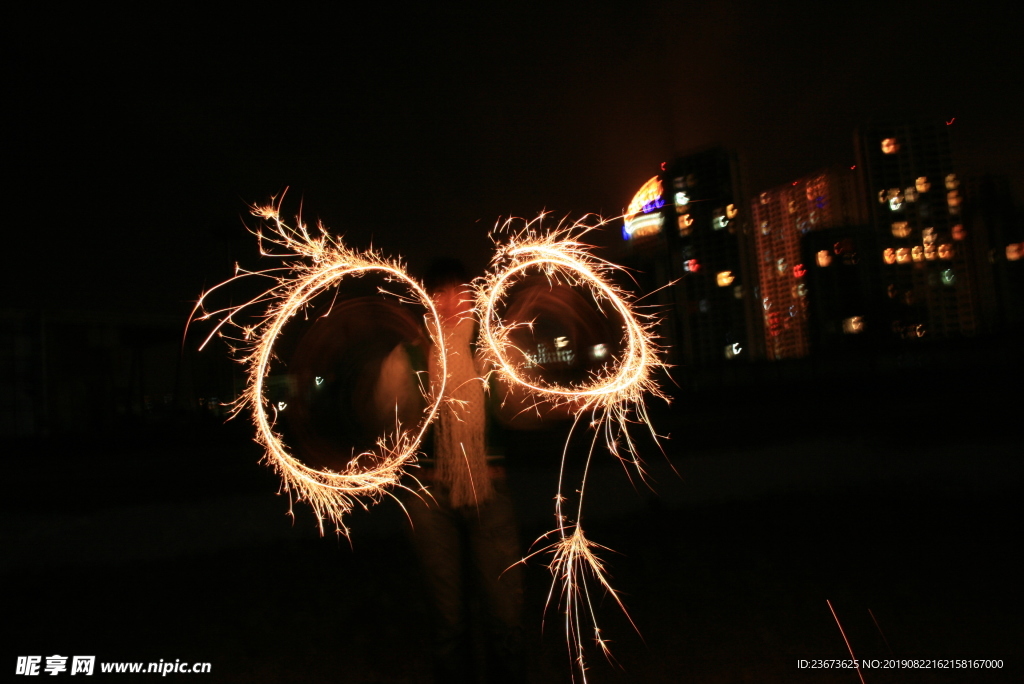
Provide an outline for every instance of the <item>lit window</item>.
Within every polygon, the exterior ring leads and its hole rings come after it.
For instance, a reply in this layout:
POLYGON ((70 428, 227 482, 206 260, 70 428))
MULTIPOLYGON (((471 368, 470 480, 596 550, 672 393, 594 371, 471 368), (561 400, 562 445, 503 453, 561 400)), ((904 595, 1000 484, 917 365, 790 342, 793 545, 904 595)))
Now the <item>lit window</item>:
POLYGON ((959 186, 959 181, 955 174, 948 174, 945 178, 945 185, 947 190, 956 190, 959 186))
POLYGON ((742 351, 742 346, 738 343, 734 343, 725 346, 725 355, 726 359, 732 359, 738 356, 742 351))
POLYGON ((879 204, 883 204, 888 200, 887 191, 883 189, 879 191, 878 196, 879 204))
POLYGON ((893 154, 899 151, 900 146, 896 138, 884 138, 881 143, 881 148, 884 154, 893 154))
POLYGON ((886 264, 895 264, 897 259, 895 250, 892 248, 886 248, 883 253, 883 259, 886 264))
POLYGON ((590 351, 590 357, 594 360, 599 360, 605 358, 607 355, 607 346, 604 344, 597 344, 592 347, 590 351))
POLYGON ((919 262, 924 260, 924 253, 922 245, 916 245, 912 247, 911 253, 913 261, 919 262))
POLYGON ((796 213, 797 209, 797 205, 795 201, 791 200, 788 203, 788 210, 790 214, 796 213))
POLYGON ((830 265, 832 260, 831 254, 829 250, 818 250, 816 257, 817 264, 821 267, 826 267, 830 265))
POLYGON ((689 204, 689 197, 685 192, 681 191, 675 194, 675 204, 678 206, 685 206, 689 204))
POLYGON ((743 289, 742 285, 735 285, 733 288, 733 292, 734 298, 739 299, 743 299, 743 289))
POLYGON ((954 250, 952 245, 947 243, 939 245, 938 250, 938 255, 940 259, 949 260, 953 259, 954 255, 954 250))
POLYGON ((688 272, 697 273, 700 269, 700 265, 697 259, 689 259, 684 262, 684 270, 688 272))
POLYGON ((806 284, 801 282, 792 288, 791 293, 794 297, 805 297, 807 294, 807 288, 806 284))
POLYGON ((1006 257, 1008 261, 1018 261, 1024 253, 1024 243, 1009 243, 1005 249, 1006 257))
POLYGON ((779 258, 776 262, 776 267, 779 273, 782 274, 786 272, 788 268, 788 265, 785 258, 779 258))
POLYGON ((916 189, 912 186, 905 188, 904 192, 907 202, 915 202, 917 199, 917 194, 916 189))
POLYGON ((678 216, 678 226, 680 235, 685 236, 689 235, 691 232, 691 227, 693 223, 692 217, 688 215, 678 216))
POLYGON ((796 264, 793 268, 794 277, 799 278, 803 278, 806 274, 806 269, 803 264, 796 264))
POLYGON ((964 239, 966 235, 966 232, 962 225, 963 224, 957 224, 952 227, 952 236, 954 240, 960 241, 964 239))
POLYGON ((928 192, 930 188, 930 184, 926 177, 922 176, 917 178, 915 182, 915 187, 918 193, 923 193, 928 192))
POLYGON ((908 248, 900 248, 896 250, 896 260, 898 264, 902 264, 911 263, 912 259, 911 253, 908 248))
POLYGON ((761 228, 762 235, 767 235, 770 233, 770 229, 768 221, 763 221, 761 224, 760 228, 761 228))
POLYGON ((935 241, 936 237, 936 233, 934 227, 929 227, 924 229, 923 230, 923 243, 926 245, 932 245, 935 241))
POLYGON ((723 229, 728 225, 729 221, 725 216, 723 210, 720 209, 715 211, 712 221, 712 226, 714 230, 719 230, 723 229))
POLYGON ((892 223, 891 230, 893 237, 904 238, 910 235, 911 230, 907 221, 904 221, 892 223))
POLYGON ((926 260, 935 260, 937 256, 937 252, 936 248, 934 244, 926 244, 924 247, 924 253, 926 260))
POLYGON ((862 332, 864 328, 864 322, 862 316, 853 316, 843 320, 842 326, 844 334, 857 334, 862 332))
POLYGON ((726 217, 731 220, 735 218, 738 214, 738 210, 735 204, 729 204, 726 208, 726 217))
POLYGON ((718 273, 716 277, 716 281, 719 287, 726 287, 730 285, 734 281, 734 277, 731 271, 723 271, 718 273))
POLYGON ((764 205, 768 204, 770 200, 770 197, 768 193, 761 193, 759 197, 760 202, 763 206, 764 205))
POLYGON ((944 269, 941 275, 943 284, 947 286, 951 286, 955 284, 956 279, 955 274, 952 269, 944 269))

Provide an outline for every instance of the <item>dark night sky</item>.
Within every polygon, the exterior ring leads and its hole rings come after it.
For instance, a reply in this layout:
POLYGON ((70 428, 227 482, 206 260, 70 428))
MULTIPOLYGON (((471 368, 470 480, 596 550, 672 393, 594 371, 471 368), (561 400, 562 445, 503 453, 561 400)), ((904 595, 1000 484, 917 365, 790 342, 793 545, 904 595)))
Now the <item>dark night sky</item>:
POLYGON ((420 267, 434 255, 455 252, 481 271, 488 251, 487 231, 501 216, 619 214, 637 187, 675 152, 717 142, 737 148, 748 162, 750 190, 767 188, 831 163, 853 163, 852 130, 864 117, 891 113, 955 119, 954 140, 967 152, 961 168, 1010 174, 1019 193, 1024 184, 1023 137, 1015 98, 1023 60, 1011 32, 1019 23, 974 4, 932 3, 918 7, 881 3, 769 5, 641 2, 627 8, 556 15, 518 7, 484 17, 404 14, 397 6, 377 15, 328 10, 316 16, 290 13, 181 14, 174 11, 39 17, 11 27, 4 45, 9 123, 3 143, 8 176, 8 269, 17 276, 8 301, 52 307, 184 313, 201 290, 229 276, 235 259, 256 268, 251 239, 240 224, 247 202, 262 202, 290 185, 288 210, 323 222, 358 248, 373 244, 420 267))

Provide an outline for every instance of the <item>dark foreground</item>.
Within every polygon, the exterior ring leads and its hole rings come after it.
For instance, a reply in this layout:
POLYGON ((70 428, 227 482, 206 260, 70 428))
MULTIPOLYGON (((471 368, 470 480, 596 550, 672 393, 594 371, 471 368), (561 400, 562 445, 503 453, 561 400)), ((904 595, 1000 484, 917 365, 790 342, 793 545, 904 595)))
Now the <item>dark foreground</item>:
MULTIPOLYGON (((591 652, 588 682, 857 682, 856 670, 798 669, 798 660, 850 658, 829 600, 856 656, 865 659, 998 659, 1003 670, 912 669, 863 671, 864 682, 1021 682, 1024 636, 1018 551, 1022 537, 1020 453, 1013 430, 990 431, 1007 417, 958 417, 960 428, 950 429, 928 409, 859 426, 842 421, 803 437, 769 432, 775 416, 756 417, 750 406, 732 435, 730 417, 705 416, 722 424, 701 432, 691 418, 665 417, 675 431, 667 450, 679 476, 655 452, 649 455, 658 494, 632 488, 619 467, 606 463, 594 472, 585 528, 591 539, 616 551, 604 554, 641 637, 606 596, 597 607, 603 633, 612 643, 615 665, 591 652)), ((210 675, 167 674, 167 681, 244 682, 428 682, 429 632, 426 607, 398 507, 388 502, 352 517, 352 545, 330 532, 322 539, 300 503, 294 525, 268 471, 254 464, 260 456, 241 427, 173 439, 139 450, 127 443, 89 461, 79 452, 31 452, 14 468, 3 520, 6 544, 2 615, 10 630, 3 667, 13 674, 18 655, 96 655, 98 661, 211 662, 210 675)), ((533 681, 571 681, 561 616, 553 606, 541 631, 550 576, 540 555, 529 563, 527 620, 533 681)), ((532 434, 512 446, 521 455, 512 475, 526 541, 548 531, 556 477, 548 453, 554 434, 532 434)), ((160 675, 110 675, 110 681, 156 681, 160 675)))

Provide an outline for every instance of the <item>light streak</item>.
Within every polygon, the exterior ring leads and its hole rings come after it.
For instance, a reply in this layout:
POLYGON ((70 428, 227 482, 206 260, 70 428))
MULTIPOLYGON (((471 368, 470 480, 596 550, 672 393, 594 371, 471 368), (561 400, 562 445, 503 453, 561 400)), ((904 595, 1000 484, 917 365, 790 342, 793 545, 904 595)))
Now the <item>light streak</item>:
POLYGON ((291 502, 306 500, 316 513, 321 535, 325 519, 333 523, 338 532, 349 535, 342 518, 358 503, 366 508, 399 484, 404 467, 413 463, 425 433, 436 416, 444 396, 447 365, 444 335, 438 334, 440 318, 432 300, 419 282, 408 276, 400 262, 384 258, 376 252, 355 252, 330 236, 321 224, 314 235, 299 218, 295 229, 280 219, 281 195, 276 204, 252 207, 252 214, 264 220, 269 232, 256 231, 262 255, 287 258, 286 266, 257 272, 244 272, 212 289, 216 289, 250 274, 272 278, 274 285, 247 303, 207 313, 202 306, 212 290, 201 296, 192 317, 200 321, 221 315, 221 319, 202 346, 225 327, 237 329, 241 333, 240 361, 248 367, 247 387, 234 404, 233 416, 248 406, 252 413, 257 442, 265 448, 264 460, 282 479, 282 490, 288 493, 291 502), (277 413, 264 394, 275 345, 289 320, 308 306, 312 298, 348 277, 358 277, 375 272, 381 274, 390 282, 401 282, 412 292, 412 302, 422 304, 427 309, 426 324, 433 342, 441 349, 442 376, 432 384, 424 417, 415 429, 396 428, 378 439, 375 449, 354 456, 340 472, 310 468, 294 456, 274 428, 277 413), (232 318, 247 307, 266 303, 260 322, 255 325, 238 324, 232 318), (265 249, 267 242, 285 251, 272 253, 265 249))
MULTIPOLYGON (((321 224, 314 235, 299 218, 295 229, 280 220, 281 201, 251 209, 264 222, 268 232, 256 231, 262 254, 286 259, 284 266, 253 272, 241 272, 202 295, 192 315, 196 320, 221 318, 202 346, 225 329, 238 330, 242 362, 248 366, 248 386, 234 404, 233 416, 248 407, 252 413, 257 440, 265 449, 264 461, 276 471, 291 502, 306 500, 317 515, 321 534, 328 519, 340 533, 349 534, 343 518, 358 503, 365 508, 399 485, 405 467, 414 463, 423 437, 446 400, 447 349, 439 312, 421 284, 408 275, 399 261, 389 260, 374 251, 356 252, 330 236, 321 224), (273 427, 277 413, 264 393, 276 342, 290 319, 307 308, 314 297, 348 277, 360 277, 373 271, 407 287, 413 296, 405 301, 425 307, 427 332, 439 351, 441 377, 431 382, 424 416, 414 430, 399 425, 379 439, 375 449, 354 457, 341 472, 312 469, 293 456, 273 427), (274 285, 242 305, 206 312, 204 303, 211 292, 248 275, 270 278, 274 285), (237 324, 233 318, 248 307, 266 305, 256 325, 237 324), (264 250, 265 242, 285 251, 264 250)), ((473 282, 475 311, 481 323, 480 344, 495 373, 509 387, 529 390, 534 411, 544 402, 574 417, 570 438, 581 422, 594 432, 577 494, 575 517, 567 516, 564 476, 569 443, 563 448, 555 510, 556 528, 537 540, 556 540, 526 558, 549 552, 553 579, 548 598, 549 606, 558 585, 569 650, 582 681, 586 682, 586 632, 592 631, 594 643, 610 659, 608 643, 598 628, 588 582, 595 582, 626 612, 618 592, 612 587, 597 552, 608 548, 586 539, 581 524, 586 478, 597 442, 601 437, 609 452, 643 479, 645 474, 629 424, 643 424, 658 442, 644 403, 647 394, 668 401, 652 377, 663 366, 652 330, 656 319, 635 312, 632 299, 607 277, 619 267, 592 256, 590 247, 577 239, 606 223, 591 217, 546 232, 542 215, 532 222, 508 221, 491 235, 497 247, 488 275, 473 282), (623 350, 582 383, 563 385, 536 380, 522 373, 526 366, 512 358, 528 358, 511 340, 512 333, 532 321, 503 322, 500 314, 513 286, 532 271, 544 273, 551 282, 589 291, 600 310, 606 306, 622 320, 623 350), (502 244, 495 236, 510 235, 502 244)))
POLYGON ((559 584, 560 605, 564 613, 567 644, 582 680, 586 681, 585 644, 586 622, 599 649, 608 657, 608 645, 599 630, 587 583, 589 577, 611 595, 625 613, 625 606, 609 582, 596 551, 605 548, 585 538, 581 522, 586 478, 598 438, 602 435, 609 452, 625 465, 634 467, 642 480, 645 472, 628 428, 630 423, 644 423, 657 443, 658 438, 647 415, 644 399, 647 394, 667 400, 654 380, 654 372, 663 367, 652 330, 654 319, 635 313, 629 296, 606 277, 618 267, 592 256, 589 246, 578 241, 581 236, 605 223, 601 219, 589 224, 586 218, 568 226, 562 223, 553 231, 542 230, 543 215, 516 230, 517 220, 510 220, 497 232, 512 234, 504 244, 499 244, 488 275, 476 282, 477 309, 481 320, 481 345, 497 374, 507 385, 523 387, 531 391, 535 410, 542 401, 571 412, 575 419, 573 430, 584 420, 594 433, 577 496, 576 514, 572 519, 565 513, 564 476, 568 442, 563 452, 556 503, 556 529, 540 538, 538 543, 555 535, 556 541, 531 554, 550 553, 553 579, 547 602, 549 606, 559 584), (514 330, 532 323, 528 321, 503 322, 499 313, 512 286, 532 270, 545 274, 549 281, 589 290, 598 306, 607 306, 621 317, 625 348, 614 365, 607 365, 580 384, 564 385, 537 381, 521 372, 525 364, 516 363, 511 356, 524 356, 511 339, 514 330))
POLYGON ((828 606, 839 628, 847 647, 853 661, 858 665, 856 667, 861 684, 865 684, 864 678, 855 655, 836 614, 830 600, 827 601, 828 606))

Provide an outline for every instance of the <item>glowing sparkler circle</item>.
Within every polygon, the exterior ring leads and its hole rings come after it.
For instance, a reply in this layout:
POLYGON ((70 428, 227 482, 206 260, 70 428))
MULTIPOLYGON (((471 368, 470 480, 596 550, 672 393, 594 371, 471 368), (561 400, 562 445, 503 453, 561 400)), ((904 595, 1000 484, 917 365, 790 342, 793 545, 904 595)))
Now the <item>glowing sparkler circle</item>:
POLYGON ((580 402, 590 407, 614 405, 638 400, 644 392, 656 390, 650 377, 652 369, 662 365, 656 354, 649 327, 633 310, 626 295, 603 275, 615 267, 591 255, 585 246, 570 239, 572 228, 541 235, 528 227, 497 252, 492 274, 477 285, 477 307, 480 314, 482 338, 486 349, 500 374, 507 380, 554 400, 580 402), (509 335, 519 324, 505 324, 498 311, 510 288, 530 270, 539 268, 550 274, 558 270, 571 284, 588 288, 597 300, 607 301, 623 321, 625 348, 620 360, 609 375, 600 375, 579 386, 564 386, 556 384, 542 384, 525 376, 517 364, 509 356, 509 351, 514 348, 509 335))
MULTIPOLYGON (((242 330, 252 352, 244 359, 248 370, 247 388, 235 404, 236 412, 247 406, 251 409, 257 440, 266 450, 264 460, 281 477, 283 490, 295 499, 307 501, 314 510, 323 534, 323 519, 330 519, 340 532, 348 533, 342 518, 358 503, 374 502, 397 486, 406 466, 415 460, 420 445, 444 400, 447 371, 447 352, 445 336, 440 333, 440 318, 432 299, 419 282, 408 275, 401 263, 385 259, 375 252, 356 252, 330 237, 321 227, 321 235, 314 238, 300 220, 297 230, 283 223, 278 214, 278 206, 254 207, 253 213, 271 222, 272 237, 258 233, 261 244, 266 240, 288 250, 284 256, 297 258, 282 269, 287 275, 270 275, 270 271, 242 274, 271 276, 277 284, 248 303, 228 309, 206 314, 200 319, 227 313, 207 341, 223 326, 232 325, 242 330), (294 456, 274 428, 276 410, 265 394, 275 344, 289 320, 308 306, 314 297, 347 277, 360 277, 375 271, 391 281, 402 283, 413 296, 407 301, 425 307, 427 333, 440 353, 441 365, 438 377, 431 384, 425 412, 416 429, 408 431, 397 424, 394 431, 379 438, 375 449, 358 454, 339 472, 312 468, 294 456), (261 325, 254 328, 233 323, 232 316, 246 307, 261 302, 270 303, 261 325)), ((209 291, 196 304, 200 310, 209 291)))
MULTIPOLYGON (((300 221, 296 229, 280 221, 279 204, 253 208, 253 213, 270 223, 271 236, 257 236, 287 250, 283 257, 294 259, 281 268, 241 274, 271 277, 276 284, 249 302, 200 316, 224 315, 210 337, 227 324, 241 330, 249 347, 247 387, 234 409, 251 408, 259 442, 267 449, 264 459, 282 478, 282 489, 313 506, 322 530, 325 517, 347 534, 342 518, 358 503, 374 502, 398 484, 405 466, 414 462, 419 445, 444 404, 449 352, 440 317, 432 298, 398 261, 388 261, 375 252, 355 252, 329 236, 322 227, 315 238, 300 221), (428 407, 416 430, 396 429, 378 440, 376 450, 357 455, 341 472, 313 469, 294 457, 274 429, 274 407, 265 395, 274 346, 289 320, 306 308, 314 297, 347 277, 358 277, 373 272, 405 285, 413 296, 408 301, 426 308, 426 327, 440 364, 427 396, 428 407), (258 302, 269 304, 261 324, 254 327, 238 325, 231 317, 258 302)), ((653 332, 654 319, 635 313, 631 298, 604 276, 617 267, 591 255, 590 248, 575 239, 595 227, 583 221, 551 231, 540 231, 543 215, 498 246, 489 274, 474 283, 481 348, 507 386, 525 386, 532 394, 569 408, 578 423, 587 412, 596 435, 602 431, 609 452, 644 475, 628 424, 645 423, 657 440, 644 406, 645 394, 667 400, 651 376, 662 366, 653 332), (599 307, 606 301, 622 320, 624 348, 616 363, 579 385, 542 384, 525 376, 510 354, 517 349, 510 336, 521 323, 505 323, 498 314, 513 285, 533 269, 542 269, 551 280, 556 273, 568 286, 588 289, 599 307)), ((549 601, 557 583, 562 585, 567 640, 576 666, 585 682, 584 623, 591 623, 595 642, 607 654, 607 641, 600 635, 584 577, 593 577, 625 611, 625 606, 608 581, 596 551, 605 548, 585 538, 580 524, 586 476, 576 491, 577 505, 574 520, 567 515, 563 484, 567 449, 563 451, 556 502, 557 540, 528 557, 550 551, 553 580, 549 601)), ((200 311, 208 291, 195 307, 200 311)))

